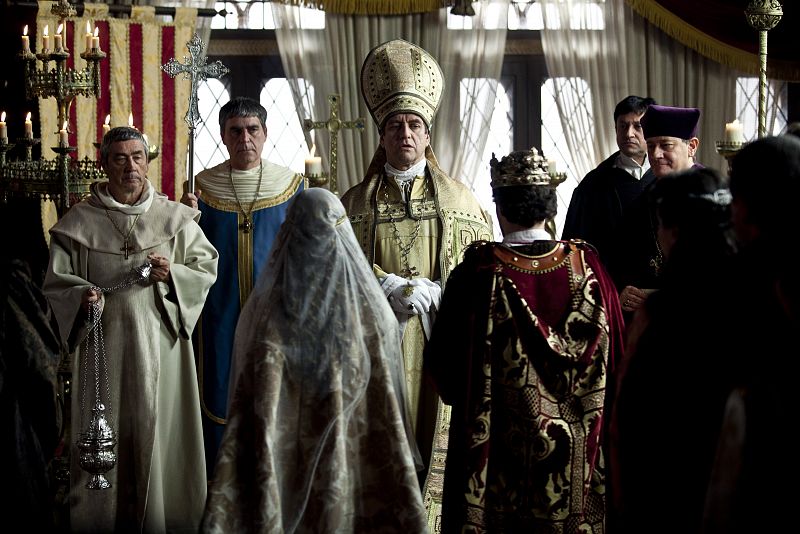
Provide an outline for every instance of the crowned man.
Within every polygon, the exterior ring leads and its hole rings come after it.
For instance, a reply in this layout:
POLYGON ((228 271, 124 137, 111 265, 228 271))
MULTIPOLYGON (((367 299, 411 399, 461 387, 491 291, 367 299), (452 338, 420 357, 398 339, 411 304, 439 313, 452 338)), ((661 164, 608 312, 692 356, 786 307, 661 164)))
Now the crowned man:
POLYGON ((557 197, 541 156, 533 149, 492 160, 492 186, 499 222, 504 236, 503 243, 476 243, 466 251, 464 260, 452 272, 424 358, 443 401, 452 406, 452 423, 447 460, 442 523, 443 532, 604 532, 605 473, 603 460, 604 410, 612 365, 622 345, 622 320, 616 290, 593 248, 582 241, 554 241, 545 229, 545 221, 556 215, 557 197))
POLYGON ((262 158, 262 151, 267 138, 266 109, 254 100, 238 96, 220 108, 219 119, 221 137, 230 156, 229 160, 197 174, 195 194, 185 194, 181 202, 200 209, 203 215, 199 225, 220 253, 218 281, 211 289, 197 329, 198 369, 208 472, 211 476, 225 424, 229 390, 229 376, 234 335, 240 312, 269 256, 274 238, 285 216, 289 200, 305 187, 303 176, 262 158))
POLYGON ((75 532, 139 532, 198 531, 206 496, 206 476, 197 382, 191 335, 216 274, 218 254, 196 223, 201 214, 156 192, 146 176, 148 144, 139 130, 118 126, 104 135, 100 150, 102 164, 109 181, 93 184, 89 198, 73 206, 51 230, 50 261, 43 288, 57 319, 61 340, 73 356, 70 489, 70 531, 75 532), (105 406, 105 419, 116 433, 116 465, 106 476, 112 485, 105 489, 87 489, 88 474, 79 467, 80 450, 76 444, 80 434, 102 426, 90 424, 97 401, 105 406), (146 263, 150 265, 149 277, 124 288, 130 270, 146 263), (88 322, 100 313, 100 324, 88 322))
POLYGON ((363 181, 349 190, 342 199, 359 242, 374 270, 403 330, 403 353, 410 411, 415 430, 415 436, 427 469, 424 475, 423 496, 432 529, 440 510, 440 500, 450 411, 441 404, 435 392, 423 378, 422 354, 440 298, 441 291, 451 271, 461 260, 462 252, 472 241, 492 238, 491 221, 467 187, 447 176, 439 166, 430 145, 430 128, 441 98, 444 82, 441 69, 433 57, 422 48, 402 40, 394 40, 375 47, 368 55, 361 70, 362 94, 380 133, 380 142, 363 181))

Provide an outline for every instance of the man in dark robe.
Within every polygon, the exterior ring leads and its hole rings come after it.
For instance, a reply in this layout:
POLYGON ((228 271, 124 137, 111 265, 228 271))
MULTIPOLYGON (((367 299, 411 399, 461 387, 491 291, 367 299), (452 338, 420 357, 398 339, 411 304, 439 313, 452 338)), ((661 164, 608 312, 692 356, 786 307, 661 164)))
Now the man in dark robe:
MULTIPOLYGON (((631 313, 640 307, 651 292, 660 287, 659 278, 664 256, 656 238, 657 223, 654 210, 650 202, 651 183, 631 205, 624 217, 615 241, 612 255, 607 260, 608 269, 620 293, 620 302, 624 312, 631 313)), ((668 174, 688 169, 697 165, 693 160, 700 142, 697 136, 700 110, 695 108, 685 108, 651 105, 641 120, 651 168, 656 180, 668 174)))
POLYGON ((605 261, 616 231, 628 207, 654 179, 647 157, 646 144, 641 125, 641 119, 648 106, 656 103, 653 99, 631 95, 619 102, 614 111, 616 139, 619 150, 602 162, 598 167, 587 174, 573 192, 565 220, 562 239, 581 239, 595 246, 601 259, 605 261))

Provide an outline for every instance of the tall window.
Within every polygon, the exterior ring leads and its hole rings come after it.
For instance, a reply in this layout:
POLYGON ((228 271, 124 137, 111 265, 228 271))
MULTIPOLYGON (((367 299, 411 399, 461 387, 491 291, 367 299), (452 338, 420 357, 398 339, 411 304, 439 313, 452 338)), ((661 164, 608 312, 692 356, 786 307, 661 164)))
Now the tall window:
POLYGON ((211 78, 198 85, 198 108, 202 122, 197 125, 194 149, 194 173, 196 174, 202 170, 212 167, 225 161, 228 156, 220 137, 220 131, 218 119, 220 108, 230 100, 229 89, 223 80, 211 78))
MULTIPOLYGON (((496 239, 501 239, 502 234, 497 220, 490 182, 490 169, 489 162, 493 153, 499 159, 513 150, 513 125, 510 93, 507 90, 506 86, 501 83, 497 87, 495 99, 494 110, 490 117, 484 117, 480 123, 473 124, 470 130, 462 133, 467 142, 468 147, 476 147, 481 136, 488 129, 486 145, 479 161, 479 170, 473 182, 471 188, 481 205, 492 217, 496 239)), ((470 106, 483 99, 494 82, 487 79, 466 79, 461 81, 460 92, 460 113, 463 117, 470 106)), ((463 181, 467 182, 466 177, 460 177, 463 181)))
MULTIPOLYGON (((272 78, 264 86, 261 92, 260 101, 268 111, 267 122, 268 139, 264 149, 264 157, 270 161, 288 167, 296 172, 303 172, 305 156, 309 153, 302 128, 296 110, 289 83, 286 78, 272 78)), ((303 80, 299 80, 301 87, 305 86, 308 97, 312 102, 314 97, 313 87, 303 80)))
MULTIPOLYGON (((759 79, 750 77, 746 78, 737 78, 736 95, 736 116, 743 125, 743 132, 746 141, 757 139, 758 127, 758 119, 759 79)), ((766 123, 768 135, 777 135, 784 131, 787 125, 788 109, 788 83, 780 80, 769 80, 767 86, 766 123)))
POLYGON ((585 80, 578 78, 550 78, 541 86, 542 118, 542 150, 546 158, 555 160, 557 172, 566 172, 567 180, 557 187, 558 203, 558 212, 555 220, 558 234, 561 232, 572 193, 582 177, 578 174, 573 152, 569 148, 568 137, 573 140, 573 145, 578 145, 578 140, 590 138, 594 135, 594 120, 592 114, 591 90, 585 80), (568 130, 564 130, 561 116, 569 117, 568 130))

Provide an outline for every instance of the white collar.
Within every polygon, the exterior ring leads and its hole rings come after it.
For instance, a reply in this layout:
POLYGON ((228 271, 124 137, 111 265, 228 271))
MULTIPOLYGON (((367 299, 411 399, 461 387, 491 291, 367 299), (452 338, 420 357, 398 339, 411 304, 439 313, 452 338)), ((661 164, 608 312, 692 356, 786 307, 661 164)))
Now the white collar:
POLYGON ((614 167, 621 169, 627 172, 636 179, 640 179, 643 175, 650 167, 648 157, 645 156, 643 164, 639 164, 636 160, 620 152, 614 164, 614 167))
POLYGON ((424 158, 406 170, 400 170, 395 168, 387 162, 384 166, 384 169, 388 176, 393 176, 398 182, 411 180, 417 176, 424 176, 424 170, 427 164, 427 160, 424 158))
POLYGON ((98 199, 106 209, 119 211, 128 215, 137 215, 148 211, 152 203, 155 196, 154 186, 146 179, 146 186, 139 200, 133 205, 124 204, 115 200, 108 190, 108 182, 98 182, 91 187, 91 191, 98 199))
POLYGON ((513 245, 518 244, 516 245, 528 244, 538 240, 553 240, 552 236, 544 229, 540 228, 530 228, 523 230, 517 231, 504 235, 503 244, 513 245))

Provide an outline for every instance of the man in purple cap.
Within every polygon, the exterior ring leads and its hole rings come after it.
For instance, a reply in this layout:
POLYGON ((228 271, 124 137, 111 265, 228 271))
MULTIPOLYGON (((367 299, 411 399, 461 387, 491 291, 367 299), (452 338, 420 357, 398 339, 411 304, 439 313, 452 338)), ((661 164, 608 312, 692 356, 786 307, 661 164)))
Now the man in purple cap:
POLYGON ((696 108, 685 108, 651 105, 641 120, 641 124, 646 142, 649 161, 654 174, 658 178, 670 173, 688 169, 695 165, 694 159, 699 143, 697 134, 700 110, 696 108))
MULTIPOLYGON (((620 293, 620 303, 623 311, 630 314, 640 307, 652 291, 660 287, 659 277, 663 259, 663 253, 656 239, 657 220, 649 202, 649 186, 631 205, 622 222, 613 251, 607 265, 610 273, 620 293)), ((700 109, 663 106, 654 104, 650 106, 642 117, 641 124, 646 142, 650 167, 657 180, 668 174, 685 170, 698 165, 694 160, 699 143, 697 133, 700 114, 700 109)))

